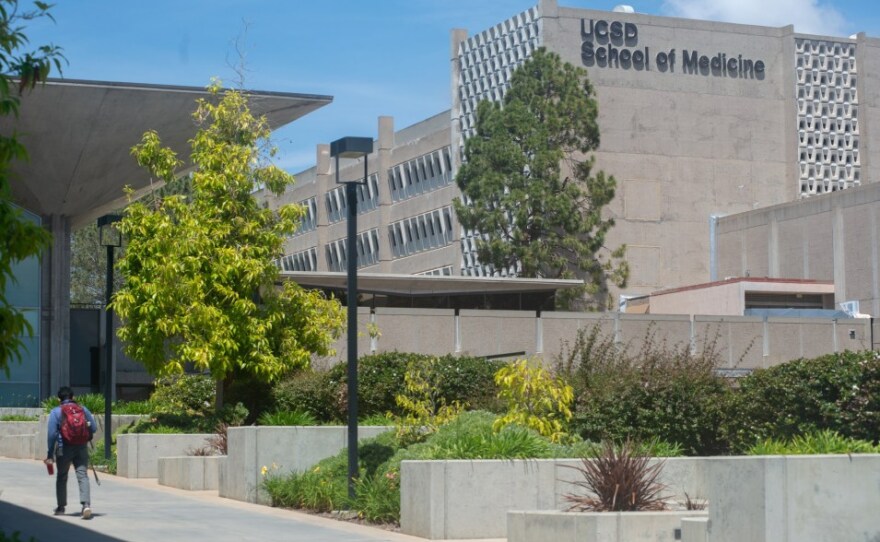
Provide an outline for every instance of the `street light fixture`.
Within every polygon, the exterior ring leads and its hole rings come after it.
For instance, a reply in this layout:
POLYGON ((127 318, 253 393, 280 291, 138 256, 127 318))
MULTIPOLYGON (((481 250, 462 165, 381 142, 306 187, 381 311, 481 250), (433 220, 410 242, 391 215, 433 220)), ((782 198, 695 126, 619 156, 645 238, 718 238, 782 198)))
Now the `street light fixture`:
POLYGON ((105 346, 106 350, 105 357, 106 361, 105 388, 104 435, 104 445, 105 459, 109 460, 111 456, 111 441, 112 437, 111 426, 111 412, 113 373, 113 358, 112 354, 113 334, 113 316, 110 304, 113 291, 114 277, 114 248, 122 246, 122 233, 116 228, 116 223, 121 220, 121 215, 109 214, 98 218, 97 222, 100 244, 106 247, 107 251, 106 284, 106 303, 105 308, 106 330, 105 346))
POLYGON ((347 330, 348 355, 347 364, 348 394, 348 491, 350 499, 355 497, 355 481, 358 477, 358 401, 357 378, 357 252, 356 248, 357 232, 357 208, 356 185, 367 183, 368 168, 367 157, 373 149, 373 139, 368 137, 345 137, 330 143, 330 156, 335 159, 336 184, 345 184, 345 189, 347 204, 347 244, 346 251, 348 282, 347 287, 347 313, 348 317, 347 330), (348 181, 341 183, 339 179, 339 158, 364 158, 364 181, 348 181))

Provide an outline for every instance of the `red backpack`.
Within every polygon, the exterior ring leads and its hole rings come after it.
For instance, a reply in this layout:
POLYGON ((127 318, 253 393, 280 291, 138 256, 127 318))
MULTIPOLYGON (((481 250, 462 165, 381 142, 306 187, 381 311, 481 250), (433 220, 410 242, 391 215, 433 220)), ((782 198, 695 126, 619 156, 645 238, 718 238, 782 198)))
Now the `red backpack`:
POLYGON ((91 433, 89 429, 89 425, 83 407, 74 402, 69 402, 61 405, 61 425, 60 430, 64 443, 72 445, 83 445, 87 443, 91 440, 91 433))

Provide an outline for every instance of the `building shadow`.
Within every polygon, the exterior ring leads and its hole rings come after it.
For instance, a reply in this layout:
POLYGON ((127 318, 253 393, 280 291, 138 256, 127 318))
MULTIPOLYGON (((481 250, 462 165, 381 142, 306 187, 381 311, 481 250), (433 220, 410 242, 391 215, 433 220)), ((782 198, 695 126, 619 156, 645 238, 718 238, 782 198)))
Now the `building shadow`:
POLYGON ((105 535, 85 527, 85 525, 95 521, 100 522, 100 514, 95 514, 91 520, 82 520, 73 516, 78 514, 71 513, 67 515, 57 517, 47 513, 40 513, 0 500, 0 532, 7 537, 2 540, 12 540, 13 532, 19 532, 19 541, 28 542, 32 539, 37 542, 53 542, 59 540, 71 542, 126 542, 121 539, 105 535))

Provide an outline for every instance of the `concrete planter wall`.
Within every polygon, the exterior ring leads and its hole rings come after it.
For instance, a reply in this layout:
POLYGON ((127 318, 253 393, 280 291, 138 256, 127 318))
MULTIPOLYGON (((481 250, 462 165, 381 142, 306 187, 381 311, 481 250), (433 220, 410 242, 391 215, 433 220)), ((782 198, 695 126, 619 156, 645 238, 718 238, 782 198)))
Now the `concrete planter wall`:
MULTIPOLYGON (((559 460, 540 460, 494 460, 404 461, 401 468, 401 529, 404 533, 430 539, 502 538, 507 536, 507 513, 512 510, 561 510, 568 507, 563 495, 577 491, 569 482, 580 479, 580 474, 570 467, 582 465, 577 459, 559 460)), ((685 492, 692 498, 706 498, 705 458, 668 458, 660 481, 668 486, 667 496, 680 502, 685 492)))
MULTIPOLYGON (((37 447, 37 436, 39 432, 39 422, 35 421, 31 422, 0 422, 0 456, 4 457, 26 459, 35 458, 37 447)), ((45 449, 42 449, 42 457, 45 457, 45 449)))
MULTIPOLYGON (((44 459, 46 454, 47 446, 47 432, 48 414, 42 413, 37 428, 35 453, 32 457, 35 459, 44 459)), ((120 428, 126 427, 136 422, 146 416, 138 415, 114 415, 111 418, 111 429, 112 433, 116 433, 120 428)), ((103 414, 99 414, 93 413, 97 426, 93 442, 96 444, 104 439, 104 426, 103 422, 104 418, 103 414)))
POLYGON ((117 475, 128 478, 158 478, 158 458, 167 457, 184 456, 189 451, 207 446, 212 434, 119 434, 117 438, 117 475))
POLYGON ((880 540, 880 453, 850 455, 720 457, 707 459, 709 502, 708 542, 748 542, 880 540))
POLYGON ((693 511, 638 512, 608 512, 574 513, 554 511, 515 511, 507 513, 507 542, 671 542, 679 539, 676 535, 676 530, 681 528, 682 519, 687 517, 706 516, 707 512, 693 511))
MULTIPOLYGON (((251 426, 230 428, 228 432, 228 454, 224 469, 220 475, 219 496, 247 502, 269 504, 270 498, 261 487, 262 479, 261 469, 264 465, 275 474, 304 471, 323 459, 334 455, 347 446, 347 428, 343 426, 328 426, 306 427, 251 426)), ((390 430, 392 427, 370 427, 360 426, 359 439, 369 438, 390 430)))
POLYGON ((226 456, 183 456, 179 457, 163 457, 158 459, 158 484, 188 490, 217 490, 219 486, 219 473, 220 467, 226 456))

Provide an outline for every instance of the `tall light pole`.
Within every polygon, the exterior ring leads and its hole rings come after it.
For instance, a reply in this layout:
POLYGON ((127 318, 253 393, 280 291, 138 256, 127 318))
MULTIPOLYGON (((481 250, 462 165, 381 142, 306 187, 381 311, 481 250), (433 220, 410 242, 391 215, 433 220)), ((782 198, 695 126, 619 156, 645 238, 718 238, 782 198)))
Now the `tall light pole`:
POLYGON ((109 460, 111 456, 111 447, 112 433, 111 429, 113 372, 113 314, 110 304, 113 292, 114 276, 114 248, 121 246, 122 242, 122 235, 115 225, 122 217, 118 215, 109 214, 101 217, 97 220, 100 243, 107 250, 105 323, 106 327, 105 338, 105 365, 106 369, 105 378, 104 443, 105 459, 109 460))
POLYGON ((350 499, 355 497, 355 481, 358 477, 358 401, 357 378, 357 252, 356 248, 357 234, 357 211, 356 184, 366 184, 368 172, 367 157, 373 149, 373 139, 368 137, 344 137, 331 143, 330 156, 335 159, 335 172, 337 184, 345 184, 347 207, 347 242, 346 255, 348 279, 347 288, 347 313, 348 317, 347 330, 348 356, 347 362, 348 400, 348 492, 350 499), (339 158, 364 158, 364 181, 348 181, 340 183, 339 176, 339 158))

